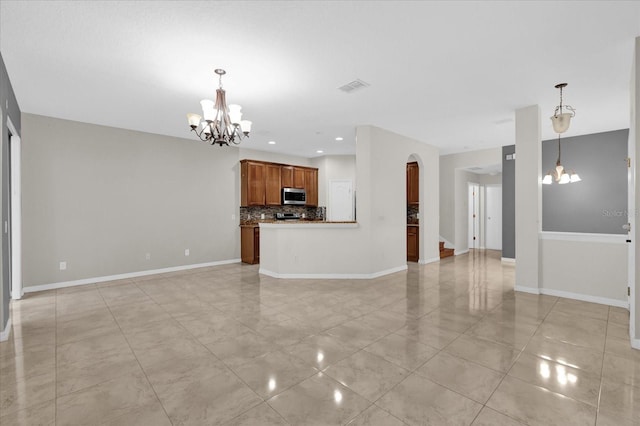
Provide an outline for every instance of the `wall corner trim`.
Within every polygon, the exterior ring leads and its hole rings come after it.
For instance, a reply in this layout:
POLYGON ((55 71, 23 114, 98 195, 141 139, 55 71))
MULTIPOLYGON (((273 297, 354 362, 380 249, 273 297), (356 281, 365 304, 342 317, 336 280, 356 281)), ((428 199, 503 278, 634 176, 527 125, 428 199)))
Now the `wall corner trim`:
POLYGON ((0 331, 0 342, 6 341, 8 340, 11 333, 12 326, 12 322, 11 317, 9 317, 6 325, 4 329, 5 330, 0 331))
POLYGON ((284 279, 371 279, 398 272, 404 271, 408 269, 407 265, 403 265, 397 267, 368 274, 344 273, 328 274, 330 273, 308 274, 299 274, 295 273, 291 274, 282 274, 261 268, 259 269, 259 273, 265 275, 275 278, 284 279))
POLYGON ((153 270, 149 270, 106 276, 83 279, 63 282, 23 287, 24 293, 29 293, 42 291, 69 287, 92 284, 123 279, 134 278, 143 276, 159 274, 206 267, 216 266, 234 263, 240 263, 242 259, 232 259, 228 260, 218 261, 196 264, 184 265, 153 270))
POLYGON ((422 265, 438 262, 440 261, 440 258, 438 257, 433 257, 435 258, 424 259, 420 259, 418 263, 422 265))

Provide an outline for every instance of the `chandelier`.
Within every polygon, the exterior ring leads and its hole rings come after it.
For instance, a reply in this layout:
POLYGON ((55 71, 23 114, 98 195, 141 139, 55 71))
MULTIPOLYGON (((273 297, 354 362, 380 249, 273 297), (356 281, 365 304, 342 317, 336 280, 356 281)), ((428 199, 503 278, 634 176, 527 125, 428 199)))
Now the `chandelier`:
POLYGON ((552 184, 554 180, 560 184, 573 183, 581 181, 581 179, 578 174, 573 171, 569 174, 564 168, 561 163, 561 134, 567 131, 570 125, 570 121, 575 115, 575 109, 568 105, 563 105, 562 91, 567 85, 567 83, 561 83, 554 86, 560 90, 560 104, 555 108, 554 115, 550 118, 552 122, 554 131, 558 134, 558 156, 555 169, 556 170, 548 172, 541 182, 544 184, 552 184))
POLYGON ((248 137, 251 130, 252 121, 242 120, 241 105, 230 104, 227 108, 225 91, 222 87, 222 76, 226 74, 225 70, 221 69, 215 69, 215 73, 219 76, 219 86, 216 92, 216 102, 206 99, 201 101, 204 119, 200 115, 192 113, 187 114, 188 121, 192 131, 203 141, 220 145, 239 144, 243 136, 248 137))

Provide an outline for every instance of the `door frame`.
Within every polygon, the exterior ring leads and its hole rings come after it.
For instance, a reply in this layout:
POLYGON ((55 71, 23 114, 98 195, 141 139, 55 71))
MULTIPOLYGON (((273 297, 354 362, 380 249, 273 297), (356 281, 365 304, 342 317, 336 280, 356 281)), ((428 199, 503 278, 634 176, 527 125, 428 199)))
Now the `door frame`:
MULTIPOLYGON (((485 198, 484 196, 485 202, 485 214, 484 221, 485 219, 484 232, 484 248, 489 249, 487 242, 488 228, 488 221, 489 216, 488 211, 489 205, 487 193, 489 188, 500 188, 502 194, 502 183, 494 183, 492 184, 485 184, 484 186, 485 198)), ((500 251, 502 251, 502 245, 500 242, 500 251)), ((500 229, 502 235, 502 226, 498 229, 500 229)), ((500 199, 501 204, 503 199, 500 199)), ((500 210, 500 214, 502 214, 501 209, 500 210)), ((501 218, 501 225, 502 223, 502 216, 501 218)), ((495 248, 491 250, 496 250, 495 248)))
POLYGON ((21 299, 24 293, 22 279, 22 257, 21 192, 21 139, 9 116, 7 114, 7 126, 11 135, 9 139, 11 157, 10 162, 11 184, 10 191, 11 208, 10 213, 10 240, 11 266, 10 270, 11 282, 11 298, 15 300, 21 299))

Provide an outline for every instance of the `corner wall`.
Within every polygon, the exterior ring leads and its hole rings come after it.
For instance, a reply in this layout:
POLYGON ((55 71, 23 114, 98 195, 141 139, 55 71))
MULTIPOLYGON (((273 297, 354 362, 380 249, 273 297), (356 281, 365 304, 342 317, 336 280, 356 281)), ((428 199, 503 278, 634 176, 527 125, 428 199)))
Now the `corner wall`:
MULTIPOLYGON (((16 99, 1 53, 0 54, 0 143, 2 155, 7 155, 8 151, 7 147, 9 142, 8 138, 9 132, 7 122, 9 117, 19 137, 21 134, 21 112, 16 99)), ((10 283, 1 278, 4 276, 2 263, 0 260, 0 291, 0 333, 4 332, 9 320, 10 287, 10 283)), ((2 169, 3 160, 0 156, 0 188, 2 187, 4 177, 7 171, 2 169)), ((2 246, 0 243, 0 259, 2 259, 2 246)))

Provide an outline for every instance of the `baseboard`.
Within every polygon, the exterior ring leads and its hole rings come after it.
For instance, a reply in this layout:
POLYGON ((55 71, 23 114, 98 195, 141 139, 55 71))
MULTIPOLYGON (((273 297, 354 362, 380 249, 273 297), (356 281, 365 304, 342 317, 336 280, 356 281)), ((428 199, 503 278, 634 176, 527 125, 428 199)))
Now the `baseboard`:
POLYGON ((435 258, 425 259, 420 259, 418 263, 422 265, 438 262, 440 261, 440 258, 438 257, 433 257, 435 258))
POLYGON ((629 304, 627 300, 619 300, 595 296, 587 295, 582 294, 551 289, 541 288, 539 293, 546 295, 559 297, 566 298, 588 302, 618 307, 622 308, 629 309, 629 304))
POLYGON ((12 321, 10 316, 4 329, 5 330, 0 331, 0 342, 5 341, 7 341, 10 335, 12 327, 12 321))
POLYGON ((632 339, 630 340, 632 348, 640 350, 640 339, 632 339))
POLYGON ((537 288, 521 286, 516 285, 514 288, 515 291, 539 295, 545 295, 565 298, 582 301, 629 309, 629 305, 627 301, 613 299, 576 293, 544 288, 537 288))
POLYGON ((275 278, 284 279, 371 279, 376 278, 398 272, 404 271, 408 269, 407 265, 403 265, 395 268, 392 268, 370 274, 355 274, 351 273, 345 274, 281 274, 262 268, 259 269, 259 273, 265 275, 275 278))
POLYGON ((502 257, 501 260, 504 263, 514 263, 515 265, 516 259, 514 258, 508 258, 502 257))
POLYGON ((539 288, 535 287, 530 287, 515 285, 514 288, 515 291, 538 295, 541 294, 539 288))
POLYGON ((461 251, 455 250, 454 249, 454 254, 455 256, 460 255, 466 254, 469 253, 469 249, 465 249, 463 250, 459 250, 461 251))
POLYGON ((226 264, 239 263, 242 259, 232 259, 198 264, 184 265, 153 270, 140 271, 136 272, 113 275, 62 282, 40 285, 24 287, 22 292, 29 293, 76 286, 77 286, 124 279, 133 278, 150 275, 166 273, 199 268, 222 265, 226 264))

